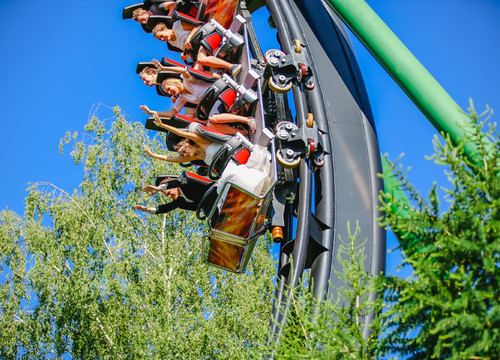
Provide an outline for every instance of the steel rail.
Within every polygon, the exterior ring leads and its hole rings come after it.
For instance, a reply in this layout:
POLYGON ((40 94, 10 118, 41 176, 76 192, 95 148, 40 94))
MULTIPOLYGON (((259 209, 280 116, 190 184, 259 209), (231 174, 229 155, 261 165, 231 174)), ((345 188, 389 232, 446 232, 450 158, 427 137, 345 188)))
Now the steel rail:
MULTIPOLYGON (((301 43, 313 70, 316 87, 309 91, 296 89, 294 93, 299 121, 304 108, 313 113, 319 129, 324 133, 325 165, 316 172, 314 180, 315 195, 314 215, 311 211, 311 203, 304 208, 305 201, 312 201, 312 197, 303 193, 304 189, 311 189, 312 181, 308 175, 309 168, 302 164, 299 194, 299 214, 294 248, 288 259, 293 259, 294 269, 292 274, 282 275, 277 285, 269 338, 273 341, 279 341, 280 326, 285 324, 290 313, 289 299, 290 287, 296 287, 304 269, 310 267, 314 284, 313 293, 316 298, 326 298, 335 301, 339 299, 338 288, 345 286, 337 277, 335 271, 341 271, 336 260, 340 243, 338 239, 348 240, 347 223, 354 227, 358 221, 362 232, 357 244, 365 242, 365 269, 375 275, 385 270, 385 231, 378 226, 377 219, 381 214, 378 210, 378 195, 384 184, 376 175, 382 172, 378 144, 373 117, 364 85, 355 57, 340 19, 320 0, 301 1, 297 0, 268 0, 267 5, 277 29, 282 49, 286 54, 294 51, 293 40, 298 39, 301 43)), ((364 334, 368 335, 371 316, 365 319, 364 334)))

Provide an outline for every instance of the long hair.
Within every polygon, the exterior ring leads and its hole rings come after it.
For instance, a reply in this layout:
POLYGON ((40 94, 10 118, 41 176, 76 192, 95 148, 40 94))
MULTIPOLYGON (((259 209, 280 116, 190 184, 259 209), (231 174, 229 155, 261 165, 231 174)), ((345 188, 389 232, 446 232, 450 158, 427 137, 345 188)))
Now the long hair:
POLYGON ((180 141, 174 146, 174 150, 178 152, 181 156, 182 155, 181 153, 182 149, 186 147, 190 147, 194 149, 195 151, 194 155, 202 156, 204 157, 205 155, 201 148, 193 141, 188 139, 184 139, 180 141))
POLYGON ((174 86, 178 88, 179 92, 183 92, 184 90, 184 86, 181 80, 169 78, 169 79, 164 80, 162 83, 162 89, 164 85, 170 85, 174 86))

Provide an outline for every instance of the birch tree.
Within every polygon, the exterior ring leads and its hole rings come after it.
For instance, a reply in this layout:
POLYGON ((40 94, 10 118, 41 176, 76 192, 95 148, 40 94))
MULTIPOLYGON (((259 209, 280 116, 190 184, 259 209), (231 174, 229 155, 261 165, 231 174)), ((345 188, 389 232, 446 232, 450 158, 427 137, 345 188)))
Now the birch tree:
POLYGON ((83 132, 67 133, 61 144, 61 150, 70 147, 73 161, 83 169, 83 178, 77 189, 70 191, 59 188, 57 184, 37 182, 30 186, 25 202, 25 212, 21 215, 5 210, 0 213, 0 254, 1 258, 0 313, 0 359, 34 358, 81 358, 118 359, 122 358, 189 359, 245 359, 256 346, 265 340, 271 308, 275 264, 270 253, 272 242, 268 238, 259 240, 246 274, 238 275, 223 272, 205 265, 201 258, 201 238, 205 228, 193 214, 179 210, 165 215, 138 214, 132 207, 136 204, 152 205, 168 199, 150 199, 140 191, 144 183, 152 183, 157 173, 181 173, 177 166, 147 158, 143 153, 144 144, 158 152, 166 151, 160 135, 149 138, 141 123, 132 123, 118 108, 108 109, 100 105, 94 110, 83 132), (99 117, 103 112, 112 112, 106 120, 99 117))

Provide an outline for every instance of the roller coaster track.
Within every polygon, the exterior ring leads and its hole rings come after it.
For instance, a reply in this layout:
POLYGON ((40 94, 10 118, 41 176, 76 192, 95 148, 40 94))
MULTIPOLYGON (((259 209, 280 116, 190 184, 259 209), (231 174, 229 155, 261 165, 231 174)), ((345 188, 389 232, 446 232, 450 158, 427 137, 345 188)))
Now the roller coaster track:
MULTIPOLYGON (((361 230, 357 242, 364 243, 365 269, 373 274, 379 274, 385 268, 385 230, 377 226, 377 218, 382 215, 377 208, 379 192, 383 189, 383 181, 376 175, 382 172, 378 142, 371 109, 360 71, 345 30, 340 20, 322 0, 267 0, 267 6, 277 29, 282 51, 287 54, 297 50, 294 45, 298 39, 313 72, 314 89, 307 89, 301 84, 293 85, 293 92, 298 127, 308 114, 313 112, 316 124, 323 135, 324 165, 318 169, 313 169, 312 161, 303 158, 299 166, 298 206, 296 216, 290 204, 286 211, 286 232, 281 246, 273 312, 270 326, 269 341, 279 341, 280 329, 291 313, 290 290, 298 285, 304 270, 309 268, 314 285, 312 290, 315 297, 335 301, 340 298, 337 289, 343 286, 335 275, 335 270, 341 270, 336 260, 341 239, 348 239, 348 222, 353 229, 357 222, 361 230), (292 231, 294 221, 297 229, 292 231)), ((368 334, 368 325, 371 320, 368 316, 365 320, 364 333, 368 334)))

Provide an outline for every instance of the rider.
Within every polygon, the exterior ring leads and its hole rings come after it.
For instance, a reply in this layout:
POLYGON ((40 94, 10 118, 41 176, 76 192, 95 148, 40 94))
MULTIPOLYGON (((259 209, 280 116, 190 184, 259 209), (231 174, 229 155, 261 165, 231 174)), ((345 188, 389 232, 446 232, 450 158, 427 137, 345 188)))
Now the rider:
POLYGON ((205 67, 225 69, 229 70, 233 76, 237 75, 241 69, 241 64, 234 64, 212 55, 205 47, 201 45, 196 49, 192 49, 191 40, 201 28, 201 26, 196 26, 180 20, 176 20, 173 24, 170 30, 164 22, 158 22, 153 29, 153 36, 158 40, 166 42, 182 51, 191 50, 190 52, 196 52, 193 56, 195 60, 195 68, 202 70, 199 66, 205 67))
MULTIPOLYGON (((175 134, 185 138, 173 148, 178 152, 179 156, 162 155, 154 153, 146 147, 144 150, 147 156, 161 160, 178 163, 185 163, 202 160, 208 165, 211 165, 215 155, 225 145, 226 141, 216 142, 209 139, 197 133, 196 129, 202 125, 196 123, 192 123, 187 131, 168 125, 162 123, 157 113, 153 113, 155 120, 155 125, 170 131, 175 134)), ((222 173, 218 183, 220 186, 226 181, 231 181, 240 186, 256 194, 260 194, 265 191, 270 183, 271 165, 271 157, 266 148, 255 144, 250 156, 245 164, 238 164, 233 161, 229 161, 222 173)), ((233 137, 229 136, 227 141, 233 137)))
POLYGON ((150 15, 158 15, 171 16, 175 10, 177 4, 176 1, 167 1, 159 4, 152 4, 147 10, 143 8, 138 8, 133 11, 132 15, 132 19, 142 24, 146 24, 150 15))
POLYGON ((186 210, 195 211, 198 205, 205 194, 213 184, 210 180, 191 174, 189 176, 187 172, 183 172, 181 175, 173 177, 168 177, 160 182, 159 186, 145 185, 142 190, 151 196, 161 191, 164 195, 173 200, 167 204, 163 204, 157 207, 147 207, 140 205, 136 205, 135 209, 150 213, 159 214, 166 213, 178 208, 186 210))

